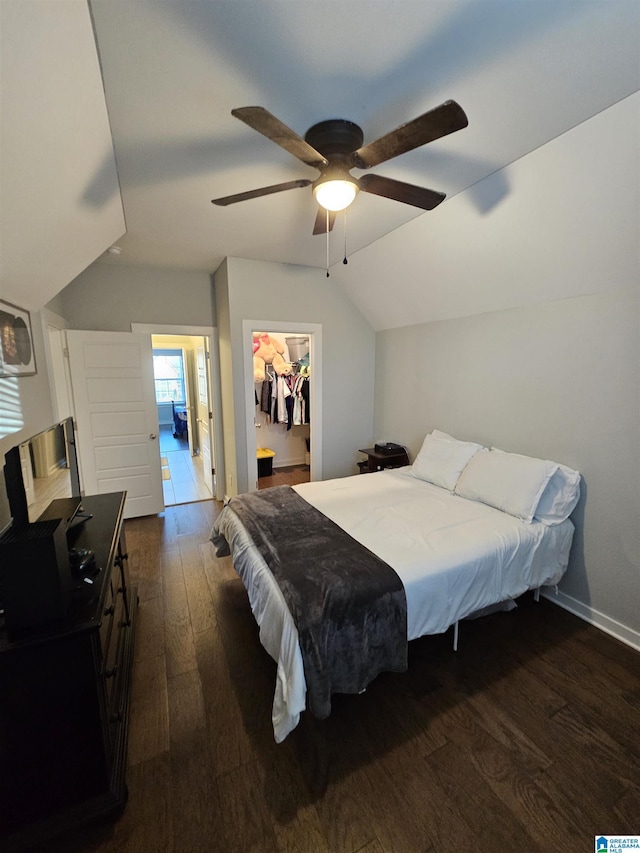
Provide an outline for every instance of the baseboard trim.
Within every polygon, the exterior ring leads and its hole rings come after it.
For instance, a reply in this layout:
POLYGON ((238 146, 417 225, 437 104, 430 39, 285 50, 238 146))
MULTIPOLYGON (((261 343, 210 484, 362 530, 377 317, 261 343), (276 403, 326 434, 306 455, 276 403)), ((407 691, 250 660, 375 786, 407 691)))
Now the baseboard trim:
POLYGON ((274 458, 273 468, 276 469, 291 467, 298 467, 306 465, 305 458, 299 459, 285 460, 279 459, 277 465, 274 458))
POLYGON ((578 600, 560 591, 556 595, 555 592, 545 591, 541 593, 543 597, 574 614, 580 618, 638 651, 640 651, 640 633, 622 624, 578 600))

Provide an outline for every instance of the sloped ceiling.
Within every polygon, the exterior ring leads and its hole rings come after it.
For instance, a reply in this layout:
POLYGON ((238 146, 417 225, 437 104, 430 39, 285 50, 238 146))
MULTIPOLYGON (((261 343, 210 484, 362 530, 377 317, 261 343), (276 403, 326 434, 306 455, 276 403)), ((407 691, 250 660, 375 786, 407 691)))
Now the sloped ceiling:
POLYGON ((0 171, 0 297, 29 310, 38 310, 123 234, 125 227, 106 106, 88 6, 85 0, 67 0, 53 3, 46 0, 1 0, 0 9, 1 101, 0 171), (104 194, 103 204, 95 205, 84 194, 91 181, 99 183, 104 194))
POLYGON ((376 330, 471 316, 561 300, 640 287, 640 91, 576 127, 445 204, 437 217, 416 219, 349 258, 348 267, 337 263, 331 271, 331 284, 342 288, 376 330), (513 188, 508 197, 480 215, 476 200, 497 197, 506 183, 513 188))
MULTIPOLYGON (((333 0, 196 1, 91 0, 128 227, 117 263, 150 264, 214 271, 225 255, 323 267, 326 261, 325 239, 311 234, 316 208, 309 186, 223 208, 212 206, 212 198, 318 174, 230 115, 233 107, 261 105, 302 136, 317 121, 337 117, 357 122, 368 142, 450 98, 460 102, 470 121, 466 129, 376 167, 372 172, 446 192, 449 199, 633 92, 638 87, 639 11, 637 0, 451 0, 333 0)), ((353 253, 418 216, 438 217, 448 201, 431 213, 361 192, 348 213, 348 248, 353 253)), ((97 207, 108 202, 98 173, 86 194, 97 207)), ((494 199, 477 198, 477 214, 519 188, 504 184, 494 199)), ((331 264, 342 260, 342 227, 337 226, 331 248, 331 264)))
MULTIPOLYGON (((638 89, 640 5, 636 0, 337 0, 188 0, 64 0, 2 0, 2 294, 30 308, 43 304, 93 260, 214 272, 226 255, 324 268, 327 250, 323 236, 310 235, 317 210, 309 187, 221 208, 211 204, 211 198, 318 174, 231 116, 232 107, 262 105, 302 136, 317 121, 340 116, 359 123, 368 142, 450 98, 460 102, 470 119, 468 128, 374 168, 376 173, 446 192, 448 199, 431 213, 362 192, 348 211, 348 251, 353 254, 419 216, 438 217, 452 198, 638 89), (89 12, 93 19, 113 143, 109 136, 89 12), (116 239, 122 250, 119 257, 102 254, 116 239)), ((477 216, 519 188, 504 181, 496 183, 492 199, 477 194, 477 216)), ((342 260, 342 227, 335 228, 329 263, 342 260)))

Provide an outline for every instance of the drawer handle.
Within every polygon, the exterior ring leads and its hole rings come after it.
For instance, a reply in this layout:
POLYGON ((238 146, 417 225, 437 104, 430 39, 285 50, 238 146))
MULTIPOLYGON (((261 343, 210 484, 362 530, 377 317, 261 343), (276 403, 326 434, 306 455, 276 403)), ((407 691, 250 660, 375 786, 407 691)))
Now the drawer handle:
POLYGON ((116 675, 118 667, 114 666, 113 668, 105 670, 105 678, 112 678, 116 675))
POLYGON ((115 609, 113 604, 104 610, 104 616, 108 616, 113 614, 115 609))
POLYGON ((112 723, 117 723, 122 721, 123 717, 123 711, 119 711, 111 715, 110 719, 112 723))

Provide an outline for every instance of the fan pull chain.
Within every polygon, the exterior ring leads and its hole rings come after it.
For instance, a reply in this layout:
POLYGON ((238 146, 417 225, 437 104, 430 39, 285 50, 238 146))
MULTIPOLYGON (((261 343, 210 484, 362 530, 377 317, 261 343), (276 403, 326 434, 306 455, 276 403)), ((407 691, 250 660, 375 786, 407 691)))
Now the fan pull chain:
POLYGON ((344 210, 344 253, 343 264, 348 265, 347 254, 347 207, 344 210))
POLYGON ((329 211, 330 210, 326 209, 326 278, 330 277, 329 268, 329 211))

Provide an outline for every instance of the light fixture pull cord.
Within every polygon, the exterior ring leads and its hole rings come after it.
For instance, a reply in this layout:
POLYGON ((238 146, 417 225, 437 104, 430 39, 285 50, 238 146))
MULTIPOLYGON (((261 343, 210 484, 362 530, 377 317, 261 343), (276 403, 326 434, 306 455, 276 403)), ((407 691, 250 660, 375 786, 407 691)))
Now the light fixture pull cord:
POLYGON ((326 275, 327 279, 330 275, 329 270, 329 211, 327 208, 325 212, 326 214, 326 275))
POLYGON ((344 253, 343 264, 345 265, 348 263, 347 256, 347 207, 344 210, 344 253))

